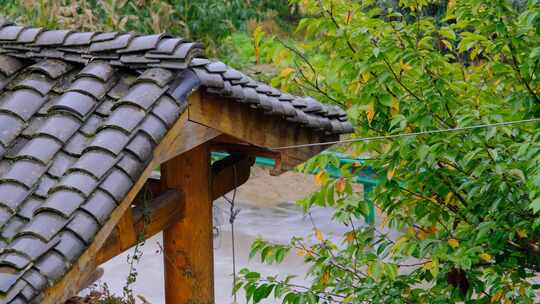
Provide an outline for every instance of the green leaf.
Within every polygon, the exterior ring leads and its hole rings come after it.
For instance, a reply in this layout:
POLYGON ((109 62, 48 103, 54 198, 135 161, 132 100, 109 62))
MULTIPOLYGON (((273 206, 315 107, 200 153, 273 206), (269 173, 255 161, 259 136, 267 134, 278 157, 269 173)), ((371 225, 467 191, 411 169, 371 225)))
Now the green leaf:
POLYGON ((535 213, 539 211, 540 209, 540 197, 539 197, 535 199, 534 199, 529 206, 535 213))

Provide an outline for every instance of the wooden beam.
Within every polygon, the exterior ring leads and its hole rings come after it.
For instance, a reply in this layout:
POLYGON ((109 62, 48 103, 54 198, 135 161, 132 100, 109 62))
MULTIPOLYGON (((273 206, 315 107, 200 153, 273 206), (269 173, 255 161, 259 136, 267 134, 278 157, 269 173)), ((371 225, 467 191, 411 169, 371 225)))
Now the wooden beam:
POLYGON ((138 180, 123 200, 112 213, 109 219, 100 230, 90 245, 65 275, 64 277, 43 292, 43 299, 41 303, 46 304, 52 304, 63 303, 68 299, 78 294, 88 279, 88 275, 84 274, 93 272, 98 265, 96 259, 97 254, 125 212, 131 205, 136 196, 144 185, 147 179, 151 176, 152 172, 160 163, 160 159, 169 154, 168 150, 173 146, 176 139, 182 130, 187 121, 188 116, 185 112, 169 131, 154 151, 153 158, 149 163, 138 180))
POLYGON ((251 166, 255 163, 255 157, 243 155, 235 155, 233 154, 212 164, 212 201, 220 197, 245 183, 249 179, 251 166))
MULTIPOLYGON (((198 91, 191 96, 189 102, 189 120, 219 131, 224 134, 231 136, 242 142, 269 149, 270 148, 318 142, 339 140, 339 135, 326 135, 319 131, 299 126, 295 123, 287 121, 283 118, 265 114, 260 110, 250 108, 244 104, 224 99, 204 92, 198 91)), ((303 162, 322 151, 325 147, 318 146, 295 149, 279 150, 273 151, 281 154, 281 170, 288 170, 303 162)))
POLYGON ((165 297, 167 304, 179 303, 200 303, 207 304, 214 303, 213 240, 213 229, 212 206, 210 179, 210 153, 207 144, 203 144, 163 164, 161 168, 162 173, 161 180, 166 188, 182 190, 185 196, 185 211, 184 218, 167 228, 164 232, 165 297))
POLYGON ((181 194, 175 190, 167 190, 156 198, 148 202, 141 199, 135 204, 133 208, 128 209, 115 229, 108 238, 96 257, 96 262, 98 265, 103 263, 131 248, 141 241, 147 239, 169 227, 173 223, 179 221, 183 216, 183 199, 181 194))
POLYGON ((173 144, 160 158, 160 163, 163 163, 183 153, 196 147, 217 137, 222 133, 218 131, 192 121, 187 121, 183 127, 182 131, 175 140, 173 144))

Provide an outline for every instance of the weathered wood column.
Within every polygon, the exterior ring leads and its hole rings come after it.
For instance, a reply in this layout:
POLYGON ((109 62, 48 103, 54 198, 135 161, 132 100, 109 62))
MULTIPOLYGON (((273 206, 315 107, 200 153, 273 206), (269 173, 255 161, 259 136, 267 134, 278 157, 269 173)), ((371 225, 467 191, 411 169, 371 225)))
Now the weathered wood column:
POLYGON ((183 219, 173 224, 164 231, 165 296, 167 304, 175 304, 194 303, 209 304, 214 303, 213 240, 213 235, 210 164, 209 144, 202 144, 168 161, 161 166, 162 176, 162 181, 165 187, 180 190, 184 193, 184 215, 183 219))

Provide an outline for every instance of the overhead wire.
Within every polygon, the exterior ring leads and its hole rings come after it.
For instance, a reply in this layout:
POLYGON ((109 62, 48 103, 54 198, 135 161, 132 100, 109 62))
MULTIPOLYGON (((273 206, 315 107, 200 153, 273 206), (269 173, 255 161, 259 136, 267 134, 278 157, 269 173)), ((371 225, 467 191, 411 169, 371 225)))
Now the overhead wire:
POLYGON ((377 136, 370 137, 356 138, 332 141, 320 142, 303 144, 283 146, 268 148, 271 150, 282 150, 299 148, 321 146, 359 142, 381 140, 424 135, 445 133, 465 131, 484 128, 497 127, 536 122, 540 122, 540 118, 531 118, 533 119, 528 119, 485 124, 475 125, 462 127, 443 129, 428 130, 424 131, 377 136))

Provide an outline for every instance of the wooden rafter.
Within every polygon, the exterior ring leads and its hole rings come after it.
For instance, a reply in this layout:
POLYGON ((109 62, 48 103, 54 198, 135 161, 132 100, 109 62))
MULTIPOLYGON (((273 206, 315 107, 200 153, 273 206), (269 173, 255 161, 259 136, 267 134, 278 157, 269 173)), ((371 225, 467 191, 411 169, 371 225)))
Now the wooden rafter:
POLYGON ((339 139, 339 135, 326 135, 321 132, 311 129, 300 127, 296 124, 272 115, 265 115, 262 111, 248 107, 244 104, 233 102, 228 102, 217 96, 198 91, 194 93, 190 99, 189 108, 189 120, 216 130, 235 139, 239 142, 256 146, 270 152, 277 152, 281 161, 280 169, 284 171, 291 169, 322 151, 325 147, 321 146, 271 151, 271 148, 327 141, 333 141, 339 139))

